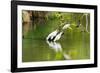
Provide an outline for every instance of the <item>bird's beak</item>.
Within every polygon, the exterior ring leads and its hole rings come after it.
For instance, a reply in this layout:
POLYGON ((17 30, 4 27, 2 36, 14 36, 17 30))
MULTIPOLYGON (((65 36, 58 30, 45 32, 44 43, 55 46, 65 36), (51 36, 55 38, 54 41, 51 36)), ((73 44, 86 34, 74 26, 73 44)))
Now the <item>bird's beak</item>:
POLYGON ((71 27, 67 27, 71 30, 73 29, 71 27))

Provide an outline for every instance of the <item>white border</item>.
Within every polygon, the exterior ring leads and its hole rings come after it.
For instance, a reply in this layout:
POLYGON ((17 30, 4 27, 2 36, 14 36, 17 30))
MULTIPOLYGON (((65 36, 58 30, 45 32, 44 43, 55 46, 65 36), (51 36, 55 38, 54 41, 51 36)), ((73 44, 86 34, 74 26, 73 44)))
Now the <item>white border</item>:
POLYGON ((89 64, 94 63, 94 10, 90 9, 83 9, 69 8, 65 8, 51 7, 44 7, 40 6, 42 7, 38 6, 26 6, 20 5, 16 8, 19 8, 17 9, 18 13, 17 15, 18 19, 17 18, 18 22, 17 20, 18 24, 16 25, 18 25, 17 32, 18 36, 17 40, 18 38, 18 44, 17 47, 18 45, 17 51, 18 49, 17 53, 17 56, 18 68, 32 67, 51 66, 65 65, 69 65, 84 64, 89 64), (52 61, 38 62, 30 62, 22 63, 22 10, 29 10, 44 11, 54 11, 69 12, 84 13, 90 13, 90 26, 91 24, 90 29, 90 59, 84 60, 73 60, 59 61, 52 61))

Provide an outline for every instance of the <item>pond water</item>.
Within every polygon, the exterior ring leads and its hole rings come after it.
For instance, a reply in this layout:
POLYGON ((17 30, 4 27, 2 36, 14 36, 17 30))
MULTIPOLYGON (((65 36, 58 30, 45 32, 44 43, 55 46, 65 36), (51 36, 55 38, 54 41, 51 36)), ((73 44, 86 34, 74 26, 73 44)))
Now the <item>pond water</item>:
MULTIPOLYGON (((25 28, 27 27, 27 33, 24 37, 22 41, 22 61, 25 62, 30 62, 45 61, 49 61, 66 60, 72 60, 89 59, 90 57, 90 33, 86 32, 82 32, 81 29, 82 28, 77 28, 73 26, 71 26, 72 28, 72 30, 68 29, 64 31, 64 35, 62 35, 61 39, 59 41, 53 42, 46 41, 46 36, 47 38, 48 34, 55 30, 58 26, 56 25, 58 24, 56 19, 50 20, 49 20, 45 22, 41 21, 37 24, 34 23, 33 25, 26 25, 25 28)), ((24 29, 23 31, 25 31, 24 29)))

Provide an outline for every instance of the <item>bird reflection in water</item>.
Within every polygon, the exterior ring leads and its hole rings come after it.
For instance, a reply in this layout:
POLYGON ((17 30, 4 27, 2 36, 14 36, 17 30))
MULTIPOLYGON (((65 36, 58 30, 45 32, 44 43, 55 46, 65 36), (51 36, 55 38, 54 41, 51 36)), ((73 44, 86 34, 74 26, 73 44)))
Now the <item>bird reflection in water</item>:
POLYGON ((70 60, 71 58, 71 57, 63 51, 61 44, 57 42, 50 41, 46 41, 50 48, 51 49, 53 49, 56 53, 60 52, 60 54, 65 58, 63 59, 70 60))

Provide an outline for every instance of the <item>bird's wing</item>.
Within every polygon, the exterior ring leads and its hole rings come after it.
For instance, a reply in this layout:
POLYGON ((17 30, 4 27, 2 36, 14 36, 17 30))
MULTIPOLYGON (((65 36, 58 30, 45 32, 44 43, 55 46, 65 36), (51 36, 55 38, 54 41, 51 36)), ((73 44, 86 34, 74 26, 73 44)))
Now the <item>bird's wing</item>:
POLYGON ((46 39, 48 40, 50 37, 52 39, 55 35, 56 37, 57 31, 56 29, 55 31, 51 32, 47 37, 46 39))
POLYGON ((59 40, 60 39, 63 32, 61 32, 55 37, 54 41, 59 40))

